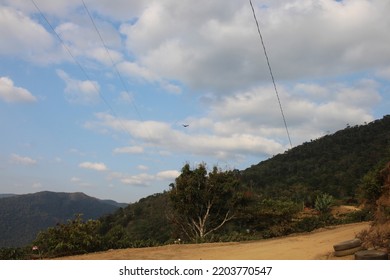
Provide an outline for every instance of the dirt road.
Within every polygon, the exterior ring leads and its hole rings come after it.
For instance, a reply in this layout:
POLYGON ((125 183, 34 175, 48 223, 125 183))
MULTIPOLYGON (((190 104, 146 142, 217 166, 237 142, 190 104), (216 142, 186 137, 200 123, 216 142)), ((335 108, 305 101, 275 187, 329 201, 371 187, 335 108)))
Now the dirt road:
MULTIPOLYGON (((187 260, 197 260, 201 259, 206 260, 259 260, 263 259, 268 260, 301 260, 324 259, 339 259, 332 256, 333 249, 333 245, 340 242, 354 238, 357 233, 369 227, 369 223, 356 223, 352 224, 332 227, 308 233, 279 238, 258 241, 246 242, 220 243, 194 244, 175 244, 157 247, 114 250, 90 254, 60 258, 62 259, 85 260, 187 260)), ((352 259, 352 256, 341 258, 344 259, 352 259)))

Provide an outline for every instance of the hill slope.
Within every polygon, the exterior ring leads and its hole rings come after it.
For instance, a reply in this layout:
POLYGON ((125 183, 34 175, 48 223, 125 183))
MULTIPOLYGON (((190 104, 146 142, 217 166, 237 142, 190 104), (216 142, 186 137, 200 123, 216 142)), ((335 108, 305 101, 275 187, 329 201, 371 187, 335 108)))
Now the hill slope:
MULTIPOLYGON (((363 176, 370 170, 383 161, 390 160, 390 116, 385 116, 384 118, 365 125, 346 128, 335 133, 296 147, 283 154, 280 154, 240 172, 243 183, 243 190, 249 190, 248 194, 254 192, 262 194, 258 196, 251 196, 254 205, 265 198, 273 198, 277 200, 291 200, 299 203, 304 202, 308 204, 314 200, 319 191, 331 194, 337 198, 346 199, 357 199, 357 189, 363 176)), ((127 233, 130 240, 142 240, 148 243, 164 244, 170 239, 178 237, 173 233, 173 227, 168 218, 169 214, 169 198, 167 192, 147 197, 116 212, 101 219, 103 226, 103 234, 107 234, 112 228, 118 227, 127 233)), ((240 227, 244 225, 250 228, 255 225, 239 222, 232 226, 232 230, 237 230, 236 226, 240 227)), ((259 211, 255 206, 252 211, 259 211)))
POLYGON ((26 245, 35 239, 38 232, 52 226, 54 226, 58 223, 65 222, 69 219, 73 219, 75 214, 82 213, 84 219, 95 219, 105 214, 112 213, 120 207, 107 202, 88 196, 83 193, 60 193, 44 191, 44 192, 0 198, 0 247, 14 247, 26 245))
MULTIPOLYGON (((307 142, 288 151, 261 162, 242 171, 242 177, 245 183, 255 189, 271 193, 277 190, 287 190, 294 186, 306 187, 310 190, 320 190, 331 194, 337 197, 355 197, 357 187, 361 179, 365 174, 379 163, 390 159, 390 114, 380 119, 365 125, 348 127, 331 135, 327 135, 311 142, 307 142)), ((300 188, 292 188, 295 192, 300 188)))

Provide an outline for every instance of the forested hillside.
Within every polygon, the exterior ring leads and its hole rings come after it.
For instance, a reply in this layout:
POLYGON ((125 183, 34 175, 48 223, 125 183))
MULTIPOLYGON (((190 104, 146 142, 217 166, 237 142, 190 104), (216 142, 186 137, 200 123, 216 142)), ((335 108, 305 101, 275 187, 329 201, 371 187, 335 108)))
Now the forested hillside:
POLYGON ((74 218, 75 214, 83 214, 83 219, 96 219, 105 214, 112 213, 119 207, 81 193, 58 193, 45 191, 44 192, 6 197, 0 199, 0 247, 10 247, 23 246, 33 241, 39 231, 74 218))
POLYGON ((318 139, 307 142, 288 151, 252 166, 242 171, 242 180, 249 187, 268 196, 297 196, 317 190, 328 193, 338 198, 347 198, 356 199, 358 187, 362 178, 366 173, 377 165, 390 159, 390 115, 365 125, 348 127, 333 134, 324 136, 318 139))
MULTIPOLYGON (((240 181, 239 195, 246 200, 246 205, 240 207, 234 219, 216 233, 211 239, 220 240, 228 236, 233 239, 235 234, 238 239, 247 237, 241 233, 249 230, 258 234, 263 237, 279 235, 294 231, 309 230, 333 221, 322 221, 318 219, 309 219, 299 224, 291 225, 290 221, 302 208, 302 203, 313 208, 319 198, 325 200, 325 210, 328 206, 326 201, 330 196, 342 203, 350 203, 359 204, 364 198, 364 194, 361 190, 363 178, 368 172, 382 167, 390 158, 390 115, 365 125, 353 127, 348 127, 333 134, 303 144, 242 171, 234 170, 240 181)), ((118 246, 117 238, 124 241, 121 246, 147 246, 169 242, 181 236, 175 228, 172 216, 169 192, 160 193, 145 198, 101 219, 102 227, 101 233, 107 237, 112 246, 118 246)), ((361 219, 357 214, 356 219, 361 219)))

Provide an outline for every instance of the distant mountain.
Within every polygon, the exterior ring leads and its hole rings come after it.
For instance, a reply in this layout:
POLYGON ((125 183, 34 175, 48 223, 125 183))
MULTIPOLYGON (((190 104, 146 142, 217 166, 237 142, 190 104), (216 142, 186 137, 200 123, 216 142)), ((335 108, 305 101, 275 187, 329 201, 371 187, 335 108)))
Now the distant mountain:
POLYGON ((268 195, 293 197, 303 190, 312 191, 316 190, 329 193, 338 198, 356 198, 358 187, 364 175, 378 165, 390 160, 390 114, 380 119, 367 124, 352 127, 348 126, 344 129, 300 145, 250 167, 241 172, 243 181, 252 189, 259 191, 268 195))
POLYGON ((39 231, 44 230, 49 227, 54 226, 58 223, 63 223, 70 219, 73 219, 76 214, 83 214, 83 219, 96 219, 106 214, 112 213, 125 205, 110 201, 102 200, 88 196, 83 193, 61 193, 45 191, 36 193, 21 195, 1 195, 0 204, 0 247, 14 247, 25 246, 34 240, 39 231))
POLYGON ((0 199, 3 198, 15 196, 18 196, 15 194, 0 194, 0 199))
POLYGON ((124 203, 119 203, 113 200, 101 200, 101 201, 110 205, 117 206, 115 207, 122 208, 126 207, 130 204, 124 203))

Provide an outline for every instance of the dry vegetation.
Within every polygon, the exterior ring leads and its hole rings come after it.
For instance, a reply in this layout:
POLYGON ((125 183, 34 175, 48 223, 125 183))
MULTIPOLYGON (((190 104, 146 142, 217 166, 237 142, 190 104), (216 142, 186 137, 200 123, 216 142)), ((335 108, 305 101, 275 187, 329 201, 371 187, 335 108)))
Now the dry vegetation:
POLYGON ((386 167, 380 172, 379 177, 380 181, 383 183, 382 188, 382 193, 380 197, 376 202, 376 210, 373 223, 371 227, 367 230, 363 230, 358 236, 363 242, 363 246, 369 249, 371 248, 384 250, 390 253, 390 161, 386 167))

